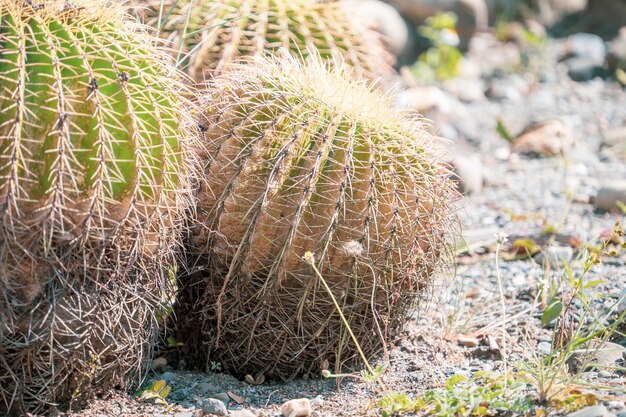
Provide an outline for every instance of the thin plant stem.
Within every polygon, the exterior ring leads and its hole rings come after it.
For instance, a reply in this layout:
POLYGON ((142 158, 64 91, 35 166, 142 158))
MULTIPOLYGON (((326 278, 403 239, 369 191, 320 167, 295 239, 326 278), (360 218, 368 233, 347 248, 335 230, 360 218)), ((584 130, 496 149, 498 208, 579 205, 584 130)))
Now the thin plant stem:
MULTIPOLYGON (((329 286, 316 266, 314 262, 314 256, 310 251, 304 254, 304 260, 312 267, 315 273, 322 283, 325 289, 328 293, 342 321, 350 335, 367 369, 370 374, 375 375, 375 372, 369 363, 359 343, 341 309, 329 286)), ((378 382, 383 390, 386 391, 386 387, 382 381, 378 380, 378 382)))
POLYGON ((503 362, 503 374, 508 375, 507 346, 507 329, 506 331, 507 315, 506 306, 501 274, 499 264, 499 253, 502 245, 506 240, 505 236, 497 235, 497 244, 495 254, 495 263, 498 286, 500 298, 502 319, 502 323, 501 327, 502 331, 502 347, 501 351, 503 362))

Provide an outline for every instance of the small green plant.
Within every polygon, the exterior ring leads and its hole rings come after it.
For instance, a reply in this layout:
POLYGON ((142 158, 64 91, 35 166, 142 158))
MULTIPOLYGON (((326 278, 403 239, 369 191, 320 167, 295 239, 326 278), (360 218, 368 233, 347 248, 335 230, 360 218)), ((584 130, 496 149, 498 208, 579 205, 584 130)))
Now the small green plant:
POLYGON ((213 372, 221 372, 222 370, 222 366, 220 362, 218 361, 210 361, 209 369, 213 372))
POLYGON ((419 56, 417 61, 412 68, 412 72, 418 80, 428 83, 452 78, 458 75, 458 67, 462 59, 462 55, 458 48, 459 38, 456 29, 456 16, 452 13, 438 13, 440 14, 427 18, 424 25, 418 27, 418 33, 427 39, 432 45, 430 48, 419 56))
POLYGON ((157 380, 148 388, 138 393, 139 399, 147 401, 152 399, 157 404, 169 406, 169 404, 166 398, 171 390, 171 386, 167 385, 166 380, 157 380))
POLYGON ((463 375, 453 375, 446 383, 445 387, 426 391, 423 395, 414 400, 403 394, 391 394, 384 397, 376 403, 384 417, 390 416, 395 413, 406 412, 418 412, 439 417, 468 416, 483 416, 495 414, 497 409, 518 413, 525 413, 533 409, 532 399, 528 395, 528 383, 517 375, 499 376, 484 372, 477 372, 469 378, 463 375))

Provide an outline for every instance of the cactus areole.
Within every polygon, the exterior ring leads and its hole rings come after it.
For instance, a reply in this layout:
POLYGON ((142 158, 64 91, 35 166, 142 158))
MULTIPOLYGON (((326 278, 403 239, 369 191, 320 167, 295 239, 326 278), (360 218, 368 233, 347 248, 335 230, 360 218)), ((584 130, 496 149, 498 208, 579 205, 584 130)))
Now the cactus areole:
POLYGON ((91 386, 132 385, 139 378, 156 335, 155 315, 168 284, 167 270, 173 261, 172 249, 179 240, 181 217, 187 201, 187 111, 179 98, 183 81, 166 63, 169 56, 156 47, 144 30, 112 2, 91 0, 0 0, 0 357, 0 412, 41 411, 44 407, 82 398, 92 392, 91 386))
MULTIPOLYGON (((446 237, 451 218, 452 182, 433 150, 431 138, 421 121, 398 115, 387 99, 359 81, 350 80, 347 71, 339 68, 329 71, 317 58, 308 63, 264 61, 226 73, 216 79, 204 110, 205 139, 210 151, 198 208, 198 222, 191 238, 198 266, 207 265, 204 293, 188 295, 192 311, 190 323, 205 323, 189 331, 204 330, 202 341, 213 336, 214 346, 198 354, 200 362, 211 356, 236 373, 263 373, 284 378, 317 371, 325 360, 340 364, 356 352, 328 292, 304 257, 308 252, 326 281, 367 354, 375 353, 387 337, 403 326, 408 311, 414 306, 444 257, 447 246, 446 237)), ((202 286, 193 281, 191 288, 202 286)))

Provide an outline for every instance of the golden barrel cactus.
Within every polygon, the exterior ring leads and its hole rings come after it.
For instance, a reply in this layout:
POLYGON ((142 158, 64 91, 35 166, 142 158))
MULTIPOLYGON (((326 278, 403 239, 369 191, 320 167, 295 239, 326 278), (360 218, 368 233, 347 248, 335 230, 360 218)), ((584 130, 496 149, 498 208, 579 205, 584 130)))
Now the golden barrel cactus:
POLYGON ((439 162, 422 121, 397 113, 386 98, 361 81, 350 81, 344 68, 329 69, 317 58, 303 65, 293 61, 261 61, 252 66, 241 66, 215 79, 204 102, 200 123, 207 147, 204 181, 200 189, 196 222, 191 226, 190 248, 197 273, 189 277, 179 301, 179 337, 189 340, 184 350, 195 362, 220 361, 225 369, 238 374, 255 373, 282 378, 317 372, 325 361, 339 365, 353 356, 356 350, 326 289, 303 255, 310 252, 367 355, 375 353, 389 337, 401 329, 447 252, 454 190, 447 168, 439 162))
POLYGON ((170 40, 174 53, 195 80, 201 82, 245 57, 258 56, 284 49, 290 51, 295 58, 305 58, 312 53, 333 62, 344 61, 352 69, 353 74, 371 79, 387 79, 393 72, 393 59, 379 33, 371 29, 367 23, 349 13, 343 2, 336 0, 325 1, 313 0, 150 0, 146 2, 134 2, 134 10, 153 26, 158 27, 162 35, 170 40))
POLYGON ((0 412, 21 414, 84 399, 95 389, 131 385, 139 380, 157 335, 157 315, 169 291, 168 269, 174 268, 174 251, 180 239, 184 211, 188 205, 192 133, 188 106, 179 99, 183 83, 181 76, 165 64, 168 54, 158 49, 142 27, 109 2, 93 0, 0 0, 0 239, 0 412))

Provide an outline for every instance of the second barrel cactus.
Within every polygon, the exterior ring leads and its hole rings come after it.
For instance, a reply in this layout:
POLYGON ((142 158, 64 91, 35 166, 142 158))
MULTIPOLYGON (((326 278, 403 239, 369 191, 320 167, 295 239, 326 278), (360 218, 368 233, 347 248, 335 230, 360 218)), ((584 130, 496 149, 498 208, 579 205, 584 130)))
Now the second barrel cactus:
POLYGON ((313 259, 366 353, 372 354, 405 323, 407 312, 413 308, 446 253, 453 187, 448 172, 431 150, 431 138, 421 122, 395 113, 387 99, 359 81, 350 81, 344 69, 328 70, 322 62, 314 58, 309 63, 262 61, 253 66, 242 66, 214 80, 201 119, 207 146, 205 180, 199 194, 198 217, 190 237, 198 274, 190 278, 179 302, 181 338, 193 334, 199 340, 188 344, 192 356, 202 364, 210 358, 221 362, 227 370, 240 374, 255 373, 284 378, 318 371, 326 360, 338 366, 357 352, 330 296, 319 277, 304 258, 313 259))

